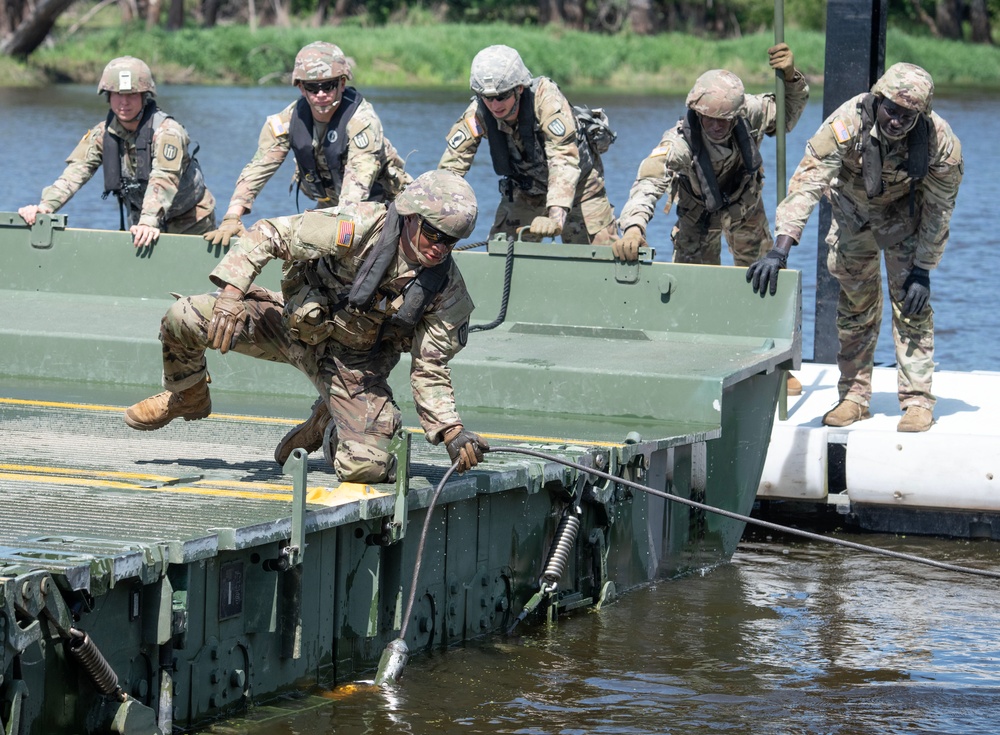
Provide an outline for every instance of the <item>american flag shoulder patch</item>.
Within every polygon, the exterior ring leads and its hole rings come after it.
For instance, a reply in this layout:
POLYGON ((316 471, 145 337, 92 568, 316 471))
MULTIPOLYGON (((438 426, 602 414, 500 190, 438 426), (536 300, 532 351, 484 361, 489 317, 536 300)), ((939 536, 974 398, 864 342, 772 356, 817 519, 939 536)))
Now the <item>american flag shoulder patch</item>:
POLYGON ((666 143, 666 144, 658 146, 651 151, 650 157, 660 156, 664 156, 668 154, 671 150, 672 146, 670 143, 666 143))
POLYGON ((350 220, 339 219, 337 226, 337 245, 341 247, 350 247, 353 241, 355 226, 354 222, 350 220))
POLYGON ((473 137, 477 138, 483 136, 484 131, 476 115, 470 115, 465 118, 465 123, 473 137))
POLYGON ((267 123, 269 126, 273 135, 277 137, 288 134, 288 128, 282 121, 279 115, 271 115, 267 117, 267 123))
POLYGON ((835 118, 830 124, 835 137, 839 143, 846 143, 851 137, 849 129, 845 121, 840 118, 835 118))

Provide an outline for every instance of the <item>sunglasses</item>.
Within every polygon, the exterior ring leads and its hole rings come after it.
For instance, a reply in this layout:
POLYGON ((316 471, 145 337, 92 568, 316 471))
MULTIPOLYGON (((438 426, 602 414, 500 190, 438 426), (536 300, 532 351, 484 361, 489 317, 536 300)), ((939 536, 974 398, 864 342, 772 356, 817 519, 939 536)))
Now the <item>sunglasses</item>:
POLYGON ((427 221, 422 219, 420 226, 420 230, 425 239, 432 243, 439 244, 449 247, 454 245, 459 238, 450 236, 430 225, 427 221))
POLYGON ((507 100, 513 95, 515 91, 513 88, 505 92, 495 95, 480 95, 481 99, 486 102, 502 102, 507 100))
POLYGON ((337 79, 319 82, 301 82, 302 86, 305 91, 314 94, 322 92, 328 92, 337 89, 343 81, 344 77, 338 77, 337 79))

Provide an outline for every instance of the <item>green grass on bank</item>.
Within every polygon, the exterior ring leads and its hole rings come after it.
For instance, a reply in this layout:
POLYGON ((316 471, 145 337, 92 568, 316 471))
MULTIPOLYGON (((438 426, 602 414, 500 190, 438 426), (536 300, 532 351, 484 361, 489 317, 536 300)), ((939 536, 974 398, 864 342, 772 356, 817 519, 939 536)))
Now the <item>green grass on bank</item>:
MULTIPOLYGON (((713 40, 678 33, 644 37, 625 32, 612 36, 549 28, 497 25, 432 24, 385 27, 262 28, 253 33, 245 26, 147 32, 138 26, 82 31, 59 43, 39 49, 24 63, 0 58, 0 85, 34 85, 55 82, 95 83, 108 59, 129 53, 148 61, 159 83, 249 85, 286 83, 297 50, 314 39, 338 43, 354 61, 358 87, 430 87, 467 88, 470 59, 483 47, 502 42, 518 49, 533 74, 550 76, 563 87, 683 94, 699 74, 709 68, 727 68, 738 74, 753 90, 771 86, 773 77, 767 66, 766 48, 774 42, 772 33, 759 33, 736 39, 713 40)), ((959 87, 1000 90, 1000 52, 997 48, 912 36, 891 29, 887 38, 886 64, 907 60, 928 68, 940 88, 959 87)), ((822 33, 789 29, 784 36, 795 52, 797 65, 814 84, 822 84, 826 42, 822 33)))

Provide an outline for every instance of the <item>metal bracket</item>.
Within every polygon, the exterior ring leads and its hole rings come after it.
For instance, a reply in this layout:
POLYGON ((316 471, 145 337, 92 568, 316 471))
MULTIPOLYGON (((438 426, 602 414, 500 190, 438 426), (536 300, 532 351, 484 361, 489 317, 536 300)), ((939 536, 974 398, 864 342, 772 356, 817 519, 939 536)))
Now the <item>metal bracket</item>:
POLYGON ((390 543, 398 542, 405 537, 407 525, 408 511, 406 498, 409 484, 409 465, 411 453, 411 440, 412 434, 409 430, 403 429, 395 435, 390 443, 388 450, 396 459, 395 495, 394 502, 393 517, 388 529, 388 535, 390 543))
POLYGON ((302 448, 295 448, 283 466, 283 471, 292 477, 293 483, 292 517, 291 524, 291 540, 289 545, 281 551, 287 558, 289 567, 299 565, 303 562, 305 543, 305 512, 307 485, 307 478, 308 456, 302 448))
POLYGON ((66 225, 66 215, 46 214, 39 213, 36 218, 35 223, 31 228, 31 235, 30 242, 31 246, 37 249, 50 249, 53 244, 53 231, 65 229, 66 225))

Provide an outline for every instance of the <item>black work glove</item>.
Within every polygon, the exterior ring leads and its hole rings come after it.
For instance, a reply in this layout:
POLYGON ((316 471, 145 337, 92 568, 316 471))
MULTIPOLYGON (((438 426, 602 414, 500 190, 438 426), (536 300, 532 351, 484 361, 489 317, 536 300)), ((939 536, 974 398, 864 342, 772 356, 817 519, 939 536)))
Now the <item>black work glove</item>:
POLYGON ((242 294, 236 294, 224 291, 217 297, 214 307, 212 319, 207 330, 207 336, 210 347, 224 354, 234 347, 243 331, 247 318, 247 312, 242 294))
POLYGON ((903 301, 901 309, 903 316, 914 316, 923 310, 929 302, 930 288, 929 273, 926 269, 914 266, 903 285, 903 301))
POLYGON ((777 291, 778 272, 786 267, 787 255, 776 249, 771 249, 766 255, 749 266, 746 275, 747 282, 752 283, 753 291, 760 294, 762 298, 766 296, 767 290, 773 296, 777 291))
POLYGON ((445 438, 447 451, 452 462, 459 461, 457 471, 461 474, 475 466, 484 459, 484 451, 489 451, 489 446, 485 439, 474 433, 459 426, 453 428, 445 438), (458 429, 457 434, 453 429, 458 429))

